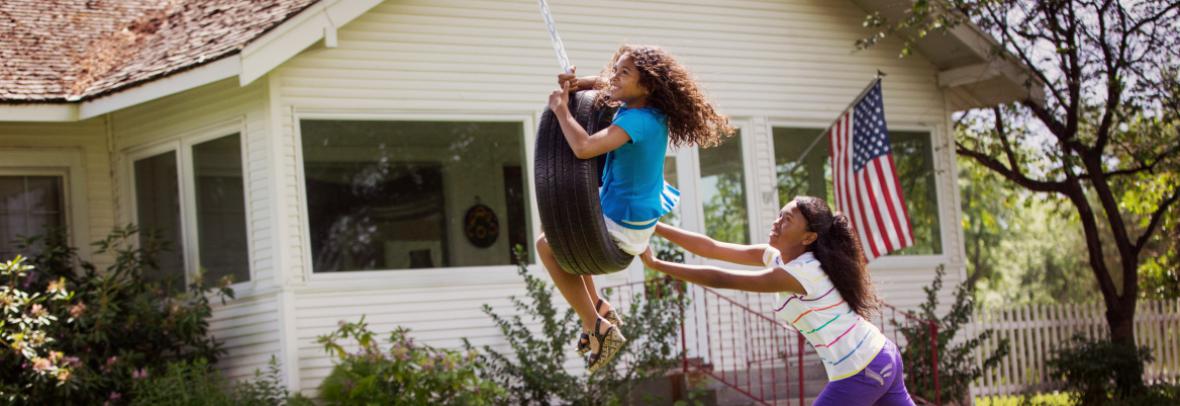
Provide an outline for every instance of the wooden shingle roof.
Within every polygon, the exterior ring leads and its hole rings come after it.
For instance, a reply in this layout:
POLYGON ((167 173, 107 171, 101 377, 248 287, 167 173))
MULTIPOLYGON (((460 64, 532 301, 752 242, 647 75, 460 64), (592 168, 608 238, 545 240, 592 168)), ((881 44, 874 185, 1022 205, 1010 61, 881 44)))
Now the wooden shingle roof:
POLYGON ((27 0, 0 0, 0 102, 22 103, 69 102, 95 98, 235 54, 252 41, 319 0, 316 0, 27 0))

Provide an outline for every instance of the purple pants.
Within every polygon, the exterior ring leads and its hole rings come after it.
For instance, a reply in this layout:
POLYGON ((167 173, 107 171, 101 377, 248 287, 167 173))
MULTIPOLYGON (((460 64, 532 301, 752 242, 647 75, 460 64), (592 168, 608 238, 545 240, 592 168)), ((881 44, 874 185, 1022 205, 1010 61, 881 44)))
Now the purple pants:
POLYGON ((816 399, 812 406, 879 405, 915 405, 906 389, 903 376, 903 362, 897 347, 892 341, 887 339, 883 348, 864 370, 849 377, 829 382, 816 399))

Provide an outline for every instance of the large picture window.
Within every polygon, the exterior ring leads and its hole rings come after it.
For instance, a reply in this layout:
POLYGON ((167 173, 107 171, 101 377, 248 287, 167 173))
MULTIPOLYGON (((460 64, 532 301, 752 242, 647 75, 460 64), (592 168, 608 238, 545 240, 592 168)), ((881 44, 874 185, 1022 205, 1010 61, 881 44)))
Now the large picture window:
POLYGON ((525 165, 522 124, 513 122, 484 122, 321 120, 301 120, 303 162, 313 266, 315 272, 329 272, 502 265, 513 264, 512 248, 517 245, 531 250, 527 186, 522 169, 525 165))
MULTIPOLYGON (((932 148, 930 133, 918 131, 889 131, 889 137, 898 176, 910 218, 914 236, 914 245, 889 255, 930 255, 942 253, 932 148)), ((774 127, 773 132, 775 151, 775 162, 779 201, 785 203, 799 195, 822 196, 835 210, 829 157, 829 145, 821 129, 774 127)))

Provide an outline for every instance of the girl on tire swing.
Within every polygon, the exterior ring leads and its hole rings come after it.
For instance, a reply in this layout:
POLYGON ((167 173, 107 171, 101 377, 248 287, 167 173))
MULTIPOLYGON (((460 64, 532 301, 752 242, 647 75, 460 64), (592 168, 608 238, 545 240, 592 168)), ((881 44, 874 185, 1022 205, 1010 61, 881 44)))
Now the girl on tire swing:
POLYGON ((902 359, 897 346, 868 321, 878 304, 860 244, 846 216, 838 212, 833 214, 824 200, 800 195, 783 207, 769 234, 769 244, 747 245, 719 242, 707 236, 658 223, 657 234, 699 256, 752 266, 765 266, 765 270, 752 272, 728 270, 715 267, 679 264, 655 259, 649 248, 640 256, 646 266, 682 280, 709 287, 759 292, 782 292, 790 294, 777 309, 812 345, 822 360, 830 381, 815 400, 813 405, 914 405, 904 384, 902 359))
MULTIPOLYGON (((658 47, 623 45, 616 52, 600 76, 576 77, 574 71, 557 75, 560 88, 550 93, 548 106, 555 115, 570 147, 578 158, 586 160, 607 153, 600 193, 600 201, 608 232, 621 250, 632 255, 640 255, 645 250, 659 218, 670 211, 678 202, 679 192, 663 180, 663 164, 667 146, 714 146, 733 131, 726 118, 715 111, 686 69, 669 54, 658 47), (570 91, 600 89, 598 103, 620 106, 609 128, 589 135, 569 111, 568 101, 570 91)), ((621 321, 611 305, 600 298, 590 276, 572 274, 561 269, 543 233, 536 241, 537 252, 559 290, 580 318, 583 332, 577 345, 580 353, 589 352, 588 369, 592 374, 610 362, 621 349, 626 340, 620 331, 621 321)))

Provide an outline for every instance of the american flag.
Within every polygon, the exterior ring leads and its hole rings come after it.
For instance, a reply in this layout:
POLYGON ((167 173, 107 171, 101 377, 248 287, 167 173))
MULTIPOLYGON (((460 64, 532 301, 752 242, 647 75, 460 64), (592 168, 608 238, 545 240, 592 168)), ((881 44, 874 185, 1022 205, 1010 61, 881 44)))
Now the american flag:
POLYGON ((902 191, 898 180, 889 142, 883 107, 880 79, 875 79, 866 92, 845 111, 827 131, 837 209, 848 216, 862 244, 864 253, 869 261, 893 251, 913 245, 913 235, 902 191))

